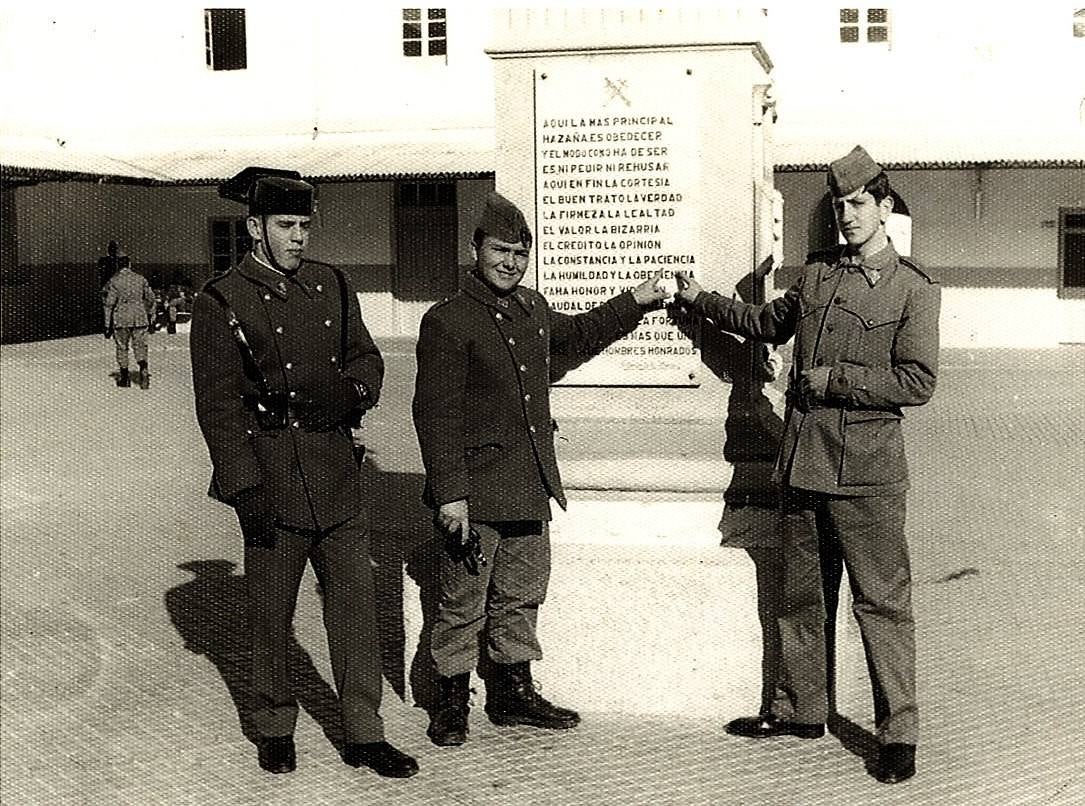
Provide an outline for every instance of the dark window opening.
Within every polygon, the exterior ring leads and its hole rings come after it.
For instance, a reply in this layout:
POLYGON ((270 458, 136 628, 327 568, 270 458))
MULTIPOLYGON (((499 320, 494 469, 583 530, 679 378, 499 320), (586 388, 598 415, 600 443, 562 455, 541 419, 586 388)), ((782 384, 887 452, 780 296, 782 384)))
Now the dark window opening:
POLYGON ((419 57, 423 55, 447 57, 447 17, 445 8, 404 8, 402 12, 402 44, 404 57, 419 57))
POLYGON ((216 218, 210 220, 210 268, 212 276, 223 273, 235 266, 252 248, 252 240, 248 232, 245 218, 216 218))
POLYGON ((1085 297, 1085 209, 1061 209, 1059 217, 1059 264, 1060 276, 1059 297, 1081 298, 1085 297))
POLYGON ((405 181, 395 184, 396 212, 394 293, 398 298, 421 299, 437 299, 458 289, 459 275, 457 242, 458 220, 456 185, 455 181, 405 181))
POLYGON ((233 9, 217 8, 204 10, 206 63, 209 68, 216 71, 247 69, 247 57, 245 9, 233 9))

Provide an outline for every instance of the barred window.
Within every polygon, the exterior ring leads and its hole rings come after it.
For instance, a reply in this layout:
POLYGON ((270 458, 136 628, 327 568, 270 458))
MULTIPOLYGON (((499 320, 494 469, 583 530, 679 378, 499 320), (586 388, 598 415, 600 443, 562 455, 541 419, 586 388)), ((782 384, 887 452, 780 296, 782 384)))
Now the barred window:
POLYGON ((407 57, 436 56, 447 57, 447 25, 446 8, 403 8, 402 20, 403 55, 407 57))

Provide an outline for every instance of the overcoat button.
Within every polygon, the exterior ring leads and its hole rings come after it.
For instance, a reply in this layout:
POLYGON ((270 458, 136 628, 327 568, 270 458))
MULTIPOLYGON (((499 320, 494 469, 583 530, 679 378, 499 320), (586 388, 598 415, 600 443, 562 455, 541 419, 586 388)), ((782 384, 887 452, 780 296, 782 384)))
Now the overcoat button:
POLYGON ((499 321, 503 319, 503 317, 501 313, 496 313, 495 316, 496 319, 499 320, 499 321))
POLYGON ((283 334, 284 330, 282 326, 277 326, 274 331, 278 334, 283 334))
POLYGON ((336 364, 338 359, 337 358, 336 356, 332 356, 331 359, 330 358, 332 364, 336 364))
POLYGON ((326 319, 325 321, 324 319, 324 326, 327 327, 331 327, 332 323, 330 319, 326 319))
POLYGON ((294 400, 297 396, 297 392, 292 390, 288 393, 289 398, 294 400))
POLYGON ((507 340, 510 345, 515 345, 516 343, 515 338, 511 337, 507 340))
POLYGON ((286 370, 293 370, 293 366, 292 362, 288 362, 284 365, 286 370))
POLYGON ((872 319, 868 319, 866 322, 868 326, 873 326, 874 324, 874 320, 872 319))
POLYGON ((531 394, 529 393, 528 393, 524 395, 524 400, 529 402, 532 398, 531 394))
POLYGON ((539 328, 538 333, 540 336, 544 336, 545 335, 545 331, 544 328, 539 328))
POLYGON ((536 432, 536 428, 534 425, 530 425, 532 426, 529 426, 529 430, 531 433, 535 433, 536 432))
POLYGON ((521 372, 525 372, 528 370, 527 369, 526 365, 521 364, 519 368, 521 372))
POLYGON ((271 295, 266 293, 265 292, 264 299, 265 301, 269 301, 271 299, 271 295))
POLYGON ((291 424, 293 428, 297 429, 300 428, 300 423, 297 421, 293 421, 291 424))
POLYGON ((322 284, 318 284, 315 286, 315 290, 318 292, 322 292, 322 284))

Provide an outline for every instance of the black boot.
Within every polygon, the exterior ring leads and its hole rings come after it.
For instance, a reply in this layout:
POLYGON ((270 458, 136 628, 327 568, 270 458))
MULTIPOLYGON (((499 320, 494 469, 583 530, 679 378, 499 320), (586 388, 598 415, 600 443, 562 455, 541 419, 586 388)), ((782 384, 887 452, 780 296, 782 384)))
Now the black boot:
POLYGON ((119 387, 130 387, 130 381, 129 370, 126 368, 120 368, 116 381, 116 385, 119 387))
POLYGON ((468 723, 469 703, 469 672, 439 679, 440 699, 430 716, 430 723, 427 734, 434 744, 440 746, 457 746, 465 743, 469 730, 468 723))
POLYGON ((138 381, 140 388, 144 390, 148 389, 150 385, 149 376, 149 372, 147 366, 147 361, 138 361, 139 371, 139 377, 138 381))
POLYGON ((261 738, 258 742, 258 761, 261 768, 275 774, 292 773, 296 768, 296 752, 292 735, 282 736, 261 738))
POLYGON ((571 729, 579 723, 581 717, 574 711, 556 706, 539 694, 532 680, 529 661, 513 664, 495 664, 494 678, 487 681, 486 713, 494 724, 506 726, 517 725, 528 725, 551 729, 571 729))

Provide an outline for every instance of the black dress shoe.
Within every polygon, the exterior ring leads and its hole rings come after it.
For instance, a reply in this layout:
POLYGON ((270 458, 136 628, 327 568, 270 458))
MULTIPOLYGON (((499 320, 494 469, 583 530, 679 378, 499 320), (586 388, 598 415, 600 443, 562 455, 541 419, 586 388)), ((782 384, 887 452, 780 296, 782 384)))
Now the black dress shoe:
POLYGON ((420 770, 415 759, 401 752, 385 741, 369 743, 349 743, 345 746, 342 756, 344 762, 353 767, 367 766, 382 777, 405 778, 413 776, 420 770))
POLYGON ((916 774, 915 759, 915 745, 900 743, 887 743, 880 748, 878 761, 874 771, 874 778, 883 783, 898 783, 909 779, 916 774))
POLYGON ((805 723, 779 719, 771 715, 760 715, 753 717, 744 717, 736 719, 727 724, 725 729, 728 734, 751 738, 764 738, 788 735, 792 735, 805 739, 814 739, 822 737, 826 731, 823 723, 805 723))
POLYGON ((296 768, 296 754, 294 742, 292 736, 265 737, 258 741, 258 759, 260 767, 266 771, 277 774, 293 772, 296 768))

